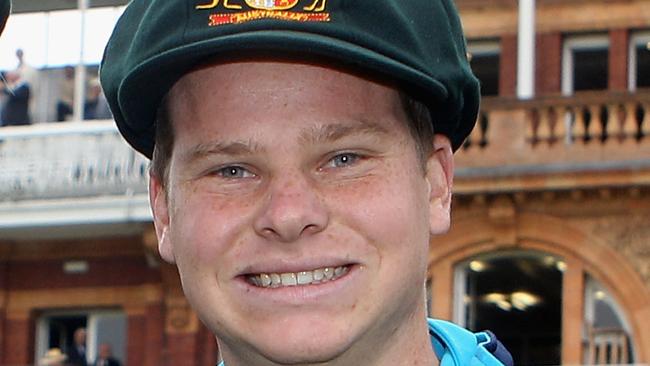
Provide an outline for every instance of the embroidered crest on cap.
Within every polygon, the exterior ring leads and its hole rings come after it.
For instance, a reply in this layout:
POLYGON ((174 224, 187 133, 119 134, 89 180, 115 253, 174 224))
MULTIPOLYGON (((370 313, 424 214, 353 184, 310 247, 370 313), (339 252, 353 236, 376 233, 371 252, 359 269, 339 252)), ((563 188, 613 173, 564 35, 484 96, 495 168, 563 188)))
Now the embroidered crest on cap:
POLYGON ((231 10, 231 12, 213 13, 209 15, 208 26, 216 26, 228 24, 237 24, 262 19, 277 19, 290 21, 309 22, 326 22, 330 21, 330 14, 325 12, 327 0, 310 0, 306 1, 301 11, 293 11, 302 0, 209 0, 210 2, 197 5, 196 10, 215 9, 231 10))

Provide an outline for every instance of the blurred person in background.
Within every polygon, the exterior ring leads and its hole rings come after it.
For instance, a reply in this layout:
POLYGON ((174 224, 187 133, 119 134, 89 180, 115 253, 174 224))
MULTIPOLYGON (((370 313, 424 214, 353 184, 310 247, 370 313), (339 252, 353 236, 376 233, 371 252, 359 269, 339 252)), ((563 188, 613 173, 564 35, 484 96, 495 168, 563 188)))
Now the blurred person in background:
POLYGON ((4 101, 0 118, 2 126, 11 126, 26 125, 30 123, 29 111, 30 91, 30 85, 23 79, 18 71, 9 71, 4 74, 5 81, 0 91, 4 96, 4 101))
POLYGON ((40 85, 39 72, 25 60, 25 54, 23 49, 17 49, 15 54, 18 61, 16 71, 20 74, 23 81, 28 84, 30 89, 30 93, 28 111, 31 117, 35 116, 37 102, 36 101, 40 85))
POLYGON ((65 366, 64 362, 67 360, 67 356, 58 348, 50 348, 46 353, 39 361, 38 366, 65 366))
POLYGON ((112 115, 98 79, 94 77, 89 83, 87 91, 87 97, 84 110, 84 120, 103 119, 112 119, 112 115))
POLYGON ((118 360, 113 357, 111 344, 106 343, 102 343, 99 347, 98 357, 93 366, 121 366, 121 364, 118 360))
POLYGON ((85 328, 79 328, 75 330, 73 338, 74 338, 74 344, 68 353, 69 355, 69 359, 68 364, 72 366, 87 366, 87 357, 86 340, 87 336, 85 328))
POLYGON ((57 121, 59 122, 68 120, 72 116, 73 112, 75 81, 75 69, 71 66, 66 66, 64 69, 64 76, 59 83, 57 107, 57 121))

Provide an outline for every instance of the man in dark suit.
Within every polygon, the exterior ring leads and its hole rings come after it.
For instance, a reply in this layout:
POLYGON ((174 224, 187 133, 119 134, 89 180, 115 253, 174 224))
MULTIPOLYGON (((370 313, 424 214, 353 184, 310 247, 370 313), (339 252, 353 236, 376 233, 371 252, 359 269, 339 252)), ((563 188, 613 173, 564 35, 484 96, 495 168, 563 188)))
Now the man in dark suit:
POLYGON ((87 362, 86 349, 86 328, 78 328, 74 333, 74 343, 72 347, 68 350, 68 365, 73 366, 88 366, 87 362))
POLYGON ((28 83, 22 79, 20 74, 16 71, 10 71, 5 73, 6 84, 1 85, 1 91, 5 96, 5 101, 0 118, 3 126, 7 126, 26 125, 30 123, 29 112, 30 88, 28 83))
POLYGON ((121 366, 121 363, 117 359, 113 358, 111 345, 107 343, 102 343, 99 347, 98 357, 93 366, 121 366))

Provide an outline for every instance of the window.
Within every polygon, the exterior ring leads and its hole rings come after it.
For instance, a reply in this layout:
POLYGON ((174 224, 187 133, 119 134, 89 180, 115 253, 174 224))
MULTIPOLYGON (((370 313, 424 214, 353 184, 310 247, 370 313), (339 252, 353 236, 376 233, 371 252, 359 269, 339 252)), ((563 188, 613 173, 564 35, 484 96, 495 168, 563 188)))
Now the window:
MULTIPOLYGON (((10 18, 0 43, 0 70, 9 70, 16 69, 18 65, 17 49, 22 49, 25 64, 21 69, 21 76, 29 83, 31 96, 29 112, 31 123, 70 120, 74 119, 73 108, 79 108, 79 117, 85 119, 111 119, 110 113, 97 84, 97 68, 114 25, 125 8, 121 6, 94 7, 87 10, 83 21, 81 11, 74 9, 43 9, 47 11, 14 14, 10 18), (85 93, 83 109, 69 102, 69 93, 74 93, 77 86, 76 78, 83 74, 85 67, 85 93), (73 79, 65 79, 64 67, 79 65, 73 79), (61 98, 63 83, 72 83, 74 88, 67 87, 65 97, 61 98), (64 107, 58 107, 61 99, 67 100, 64 107), (84 37, 81 37, 82 24, 84 24, 84 37)), ((23 2, 15 10, 30 5, 23 2)))
POLYGON ((646 32, 635 34, 630 38, 630 51, 629 58, 630 62, 629 71, 629 82, 630 90, 634 91, 638 88, 650 88, 650 31, 646 32))
POLYGON ((115 24, 124 7, 90 8, 86 13, 84 47, 81 47, 81 29, 82 19, 80 10, 70 10, 17 14, 10 16, 5 32, 0 40, 0 70, 14 69, 17 65, 16 50, 21 48, 24 52, 26 61, 33 67, 38 69, 78 64, 83 50, 83 61, 87 64, 97 64, 101 59, 104 47, 115 24))
POLYGON ((565 39, 563 50, 562 83, 562 91, 566 96, 578 91, 597 90, 606 90, 608 87, 608 79, 609 41, 607 35, 595 35, 593 36, 572 36, 565 39))
POLYGON ((490 330, 494 332, 510 351, 517 365, 559 365, 561 361, 561 317, 562 275, 566 265, 560 258, 538 252, 521 252, 498 252, 472 258, 456 266, 455 281, 455 308, 454 321, 474 331, 490 330))
POLYGON ((37 320, 36 336, 35 359, 40 359, 48 349, 55 347, 62 349, 64 353, 74 346, 74 333, 79 328, 86 328, 87 332, 86 344, 88 362, 94 362, 99 347, 103 342, 111 345, 114 356, 125 363, 126 359, 126 347, 127 323, 126 316, 123 312, 106 310, 90 311, 80 310, 82 311, 46 311, 37 320))
POLYGON ((473 71, 481 83, 481 94, 484 96, 495 96, 499 94, 500 47, 498 41, 474 41, 468 43, 468 48, 470 63, 473 71))
POLYGON ((634 358, 629 326, 617 302, 605 288, 588 274, 585 278, 585 288, 584 333, 585 339, 584 364, 624 364, 633 363, 634 358))

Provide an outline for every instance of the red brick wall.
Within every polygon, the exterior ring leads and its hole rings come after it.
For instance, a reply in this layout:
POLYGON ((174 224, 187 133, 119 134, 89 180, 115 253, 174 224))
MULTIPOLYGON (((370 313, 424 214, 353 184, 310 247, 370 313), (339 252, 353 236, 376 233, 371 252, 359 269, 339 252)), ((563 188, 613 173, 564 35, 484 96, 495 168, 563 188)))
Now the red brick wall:
POLYGON ((507 97, 516 96, 517 64, 517 39, 516 35, 503 35, 501 38, 501 45, 500 68, 499 73, 500 77, 499 84, 499 95, 507 97))
POLYGON ((550 33, 538 34, 536 38, 536 64, 535 71, 536 95, 560 94, 561 90, 562 54, 562 35, 558 32, 554 33, 550 33))
POLYGON ((144 257, 123 256, 125 257, 117 257, 83 259, 88 262, 88 272, 80 274, 68 274, 63 271, 63 260, 22 261, 9 263, 9 273, 7 281, 7 287, 12 290, 43 289, 64 288, 94 286, 126 286, 160 282, 159 270, 149 268, 146 263, 144 257))
POLYGON ((127 359, 126 366, 136 366, 143 365, 148 350, 146 347, 147 334, 146 329, 146 315, 129 315, 127 318, 128 325, 127 326, 127 359))
POLYGON ((3 337, 4 341, 1 357, 2 359, 0 364, 5 365, 26 365, 32 363, 34 350, 33 337, 33 331, 34 327, 33 322, 28 319, 6 319, 5 326, 6 336, 3 337))
POLYGON ((146 327, 146 339, 145 343, 146 357, 143 364, 145 366, 156 366, 161 365, 162 355, 161 351, 164 346, 164 328, 163 305, 152 305, 147 308, 146 327))
POLYGON ((621 91, 626 91, 628 87, 628 63, 629 53, 628 49, 629 33, 627 29, 614 29, 610 31, 609 71, 609 77, 608 86, 610 90, 621 91))

